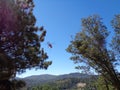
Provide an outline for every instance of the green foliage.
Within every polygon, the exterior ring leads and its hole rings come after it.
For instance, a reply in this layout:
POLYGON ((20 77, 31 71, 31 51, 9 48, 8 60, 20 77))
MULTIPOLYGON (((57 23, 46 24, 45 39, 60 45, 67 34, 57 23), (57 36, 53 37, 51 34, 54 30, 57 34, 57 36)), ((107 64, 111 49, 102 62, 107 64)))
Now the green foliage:
POLYGON ((42 86, 33 87, 32 90, 60 90, 55 86, 51 86, 48 84, 46 84, 42 86))
POLYGON ((114 87, 109 83, 111 82, 107 82, 104 78, 103 76, 99 76, 99 78, 95 81, 94 85, 96 86, 97 90, 114 90, 114 87))
POLYGON ((22 87, 25 87, 26 85, 25 81, 21 80, 13 80, 12 83, 13 87, 19 89, 22 87))
MULTIPOLYGON (((111 45, 113 50, 114 50, 114 52, 117 56, 118 57, 117 60, 120 61, 120 57, 119 59, 120 55, 120 15, 115 15, 114 19, 112 21, 112 25, 114 29, 115 35, 112 40, 112 41, 111 45)), ((119 64, 120 64, 120 63, 119 62, 119 64)))
POLYGON ((41 44, 44 40, 46 33, 46 29, 45 31, 43 27, 37 28, 39 27, 35 26, 36 20, 35 16, 33 15, 33 11, 34 5, 33 0, 0 0, 0 80, 8 80, 12 78, 15 78, 17 72, 18 73, 20 74, 26 71, 26 69, 36 68, 37 69, 47 69, 50 64, 51 66, 51 61, 46 61, 47 58, 48 60, 48 56, 47 54, 41 46, 41 44), (39 30, 39 35, 38 33, 39 30))
POLYGON ((97 79, 98 78, 94 78, 90 77, 91 78, 66 78, 53 81, 50 82, 45 84, 33 87, 30 89, 28 90, 77 90, 78 89, 77 84, 80 83, 86 83, 86 86, 84 88, 85 90, 89 89, 90 90, 92 87, 92 90, 95 86, 94 84, 93 86, 93 81, 94 83, 97 79))
MULTIPOLYGON (((86 18, 84 18, 80 21, 82 21, 82 30, 78 33, 77 33, 75 37, 71 42, 67 49, 67 52, 72 53, 73 56, 70 58, 76 63, 83 63, 93 68, 111 83, 112 83, 113 86, 119 90, 120 88, 120 81, 117 74, 118 74, 117 70, 115 70, 115 66, 114 63, 116 63, 116 59, 117 59, 114 52, 116 51, 111 50, 111 51, 107 49, 106 42, 106 38, 108 37, 109 33, 106 27, 101 20, 102 20, 98 15, 94 15, 86 18)), ((120 23, 120 18, 119 20, 115 18, 113 21, 113 26, 114 26, 120 23)), ((118 40, 117 40, 115 44, 114 45, 115 47, 119 46, 120 46, 119 40, 118 40)), ((120 29, 114 31, 118 32, 117 33, 116 35, 120 34, 119 33, 120 29)), ((82 69, 82 66, 78 66, 81 68, 78 69, 82 69)), ((117 37, 117 39, 118 39, 118 35, 117 37)), ((118 49, 120 47, 116 48, 118 49)), ((115 38, 114 41, 116 40, 115 38)))

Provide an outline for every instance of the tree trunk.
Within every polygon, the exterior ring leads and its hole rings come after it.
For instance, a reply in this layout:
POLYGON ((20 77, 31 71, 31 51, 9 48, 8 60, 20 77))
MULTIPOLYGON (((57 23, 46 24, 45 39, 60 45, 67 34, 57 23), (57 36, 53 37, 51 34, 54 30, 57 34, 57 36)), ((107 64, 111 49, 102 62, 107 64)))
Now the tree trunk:
POLYGON ((105 85, 107 90, 109 90, 108 82, 104 79, 105 85))
POLYGON ((110 77, 113 79, 113 83, 112 83, 116 89, 116 90, 120 90, 120 80, 117 75, 113 67, 112 66, 113 74, 112 72, 113 76, 110 77))

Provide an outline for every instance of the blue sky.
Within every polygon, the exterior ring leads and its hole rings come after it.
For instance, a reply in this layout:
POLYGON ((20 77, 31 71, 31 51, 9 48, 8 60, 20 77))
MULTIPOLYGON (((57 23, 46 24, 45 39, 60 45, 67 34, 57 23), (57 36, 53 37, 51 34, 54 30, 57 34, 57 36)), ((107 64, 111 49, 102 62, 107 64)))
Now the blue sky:
POLYGON ((113 18, 115 14, 120 14, 120 0, 34 0, 35 6, 34 11, 34 15, 35 15, 37 20, 36 25, 39 26, 44 26, 44 27, 47 31, 47 35, 45 39, 45 41, 42 45, 42 46, 48 54, 49 58, 48 60, 52 60, 53 64, 50 66, 49 66, 48 70, 39 70, 35 71, 34 69, 30 70, 31 71, 28 70, 23 74, 18 77, 24 77, 33 75, 48 74, 55 74, 53 75, 65 74, 73 72, 78 72, 78 71, 74 69, 75 65, 69 58, 72 55, 68 53, 65 50, 70 43, 71 37, 72 34, 73 36, 78 32, 80 31, 81 27, 81 19, 90 15, 96 14, 100 15, 103 19, 104 24, 106 25, 111 32, 112 34, 112 30, 110 24, 111 19, 113 18), (50 49, 47 44, 47 42, 48 42, 52 43, 53 47, 53 48, 50 49))

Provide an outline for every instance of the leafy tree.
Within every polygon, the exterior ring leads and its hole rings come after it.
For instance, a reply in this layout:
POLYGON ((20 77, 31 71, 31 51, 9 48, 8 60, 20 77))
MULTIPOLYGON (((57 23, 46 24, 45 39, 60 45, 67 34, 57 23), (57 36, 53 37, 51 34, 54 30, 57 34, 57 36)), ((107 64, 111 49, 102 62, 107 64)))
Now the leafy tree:
POLYGON ((100 77, 96 80, 98 81, 95 81, 94 85, 96 86, 97 90, 114 90, 114 88, 109 84, 111 83, 106 83, 106 82, 103 76, 98 76, 100 77))
POLYGON ((39 27, 35 26, 36 20, 35 16, 33 15, 33 11, 34 5, 33 0, 0 0, 0 81, 10 80, 11 78, 15 78, 15 77, 17 73, 21 74, 21 73, 25 72, 26 69, 36 68, 37 69, 47 69, 48 67, 51 63, 51 61, 46 61, 47 57, 48 59, 47 53, 45 53, 43 48, 41 48, 41 42, 43 42, 46 34, 46 29, 45 31, 43 27, 37 28, 39 27), (40 31, 39 32, 39 33, 36 32, 40 31))
POLYGON ((97 15, 93 15, 82 19, 82 30, 78 33, 77 33, 75 37, 71 42, 67 49, 67 52, 72 53, 72 55, 71 60, 72 60, 76 63, 85 63, 81 65, 79 67, 81 70, 83 66, 82 65, 87 65, 83 67, 89 67, 89 66, 93 68, 99 73, 106 79, 106 81, 110 82, 117 90, 120 90, 120 80, 118 74, 119 73, 116 69, 116 64, 114 63, 118 63, 118 59, 120 59, 118 56, 120 55, 120 36, 120 15, 116 16, 115 15, 115 19, 113 19, 112 24, 115 30, 115 37, 113 38, 113 42, 115 42, 113 46, 114 50, 113 49, 109 49, 107 48, 106 39, 109 35, 109 33, 106 27, 103 23, 101 18, 97 15), (117 54, 114 53, 117 52, 117 54))
POLYGON ((56 87, 58 86, 52 86, 48 84, 45 84, 45 85, 34 87, 30 90, 60 90, 56 87))
POLYGON ((115 15, 114 19, 112 21, 112 26, 114 29, 115 34, 113 38, 112 39, 112 44, 111 42, 112 50, 113 50, 115 55, 116 55, 117 58, 116 59, 118 62, 115 64, 120 64, 120 15, 115 15))
POLYGON ((94 76, 88 76, 90 77, 82 78, 65 78, 53 81, 46 83, 42 85, 41 84, 37 86, 31 87, 30 86, 29 90, 77 90, 81 87, 78 87, 79 82, 80 83, 84 83, 85 84, 86 82, 86 87, 85 85, 84 90, 96 90, 95 85, 96 87, 98 83, 95 83, 97 79, 97 77, 95 78, 92 77, 94 76))
POLYGON ((22 80, 14 80, 12 81, 10 87, 11 85, 12 90, 16 90, 17 87, 18 90, 21 89, 21 87, 25 87, 26 85, 26 83, 22 80))

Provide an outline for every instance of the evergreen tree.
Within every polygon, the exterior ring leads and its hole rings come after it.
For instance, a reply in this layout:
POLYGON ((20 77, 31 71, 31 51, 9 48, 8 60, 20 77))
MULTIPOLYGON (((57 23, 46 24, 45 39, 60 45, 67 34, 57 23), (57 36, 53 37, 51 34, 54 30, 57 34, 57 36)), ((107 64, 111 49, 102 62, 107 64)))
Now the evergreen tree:
POLYGON ((47 61, 45 60, 49 57, 48 56, 47 54, 41 46, 41 44, 44 40, 46 33, 46 29, 45 31, 43 27, 37 28, 39 27, 35 26, 36 20, 35 16, 33 15, 33 11, 34 5, 33 0, 0 0, 0 82, 7 80, 8 81, 12 78, 14 79, 17 73, 21 74, 22 73, 26 71, 26 69, 36 68, 37 69, 47 69, 48 67, 51 63, 51 61, 47 61), (37 33, 39 30, 40 34, 37 33))
POLYGON ((116 63, 120 64, 120 15, 118 14, 119 15, 115 15, 114 19, 112 21, 112 26, 114 30, 115 34, 113 38, 112 37, 111 47, 112 45, 112 50, 113 50, 115 55, 117 56, 116 60, 119 61, 116 63))
MULTIPOLYGON (((119 35, 120 35, 119 33, 116 33, 117 37, 115 36, 114 40, 113 41, 117 43, 114 43, 114 50, 111 49, 111 50, 108 49, 106 43, 107 42, 106 39, 108 37, 109 33, 106 27, 101 20, 103 20, 97 15, 92 15, 94 16, 90 16, 86 18, 83 18, 82 21, 82 30, 78 33, 76 35, 74 39, 72 40, 70 45, 68 46, 67 51, 73 55, 71 58, 75 63, 84 63, 88 66, 90 66, 96 70, 99 73, 109 82, 118 90, 120 90, 120 80, 118 76, 118 70, 117 72, 115 63, 117 63, 117 59, 120 59, 117 54, 115 54, 116 51, 120 49, 118 49, 120 45, 119 41, 120 41, 119 35)), ((116 17, 112 22, 115 29, 115 32, 120 32, 120 27, 119 28, 116 26, 120 26, 120 21, 120 17, 116 17)), ((82 67, 84 66, 80 66, 80 70, 82 67)))
POLYGON ((97 90, 114 90, 114 88, 110 85, 111 84, 107 82, 106 79, 105 80, 103 76, 99 76, 95 83, 93 84, 96 86, 97 90))

